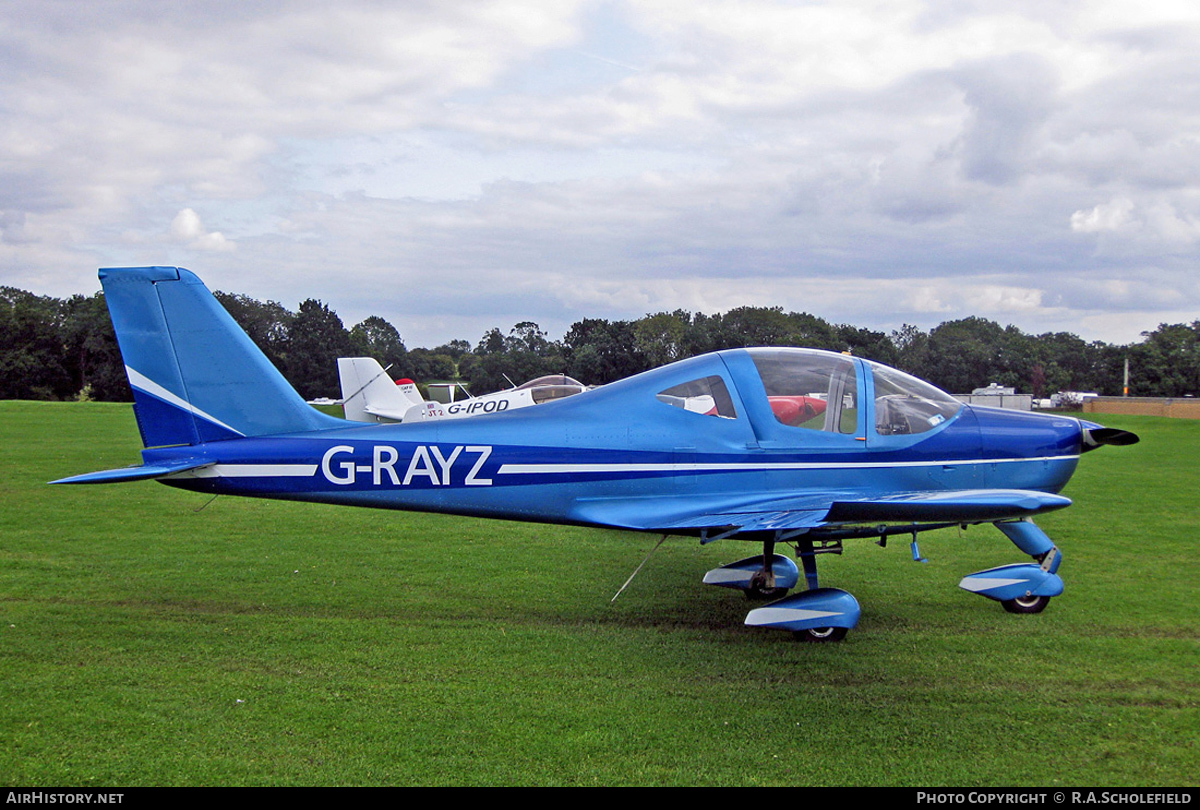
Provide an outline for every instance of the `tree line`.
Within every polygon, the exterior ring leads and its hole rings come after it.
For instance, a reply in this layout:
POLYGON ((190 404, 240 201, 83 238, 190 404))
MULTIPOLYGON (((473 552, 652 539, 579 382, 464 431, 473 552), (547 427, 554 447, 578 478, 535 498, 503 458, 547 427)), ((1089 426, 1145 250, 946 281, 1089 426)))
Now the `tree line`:
MULTIPOLYGON (((1042 398, 1063 389, 1121 395, 1126 359, 1131 371, 1131 396, 1173 396, 1200 395, 1200 319, 1189 324, 1162 324, 1136 344, 1120 345, 1085 340, 1066 332, 1032 335, 976 316, 945 322, 927 332, 909 324, 888 334, 773 307, 743 307, 712 315, 681 310, 653 313, 632 321, 586 318, 573 324, 561 340, 553 340, 534 321, 519 322, 506 332, 493 326, 474 345, 459 339, 431 348, 407 348, 394 325, 375 315, 347 329, 334 310, 319 300, 307 299, 293 312, 279 303, 218 291, 215 296, 290 382, 307 399, 338 394, 337 357, 374 356, 398 379, 463 381, 474 393, 489 393, 543 374, 565 373, 591 385, 605 384, 663 364, 715 350, 748 346, 799 346, 845 352, 900 368, 955 394, 996 383, 1042 398)), ((0 286, 0 399, 131 401, 131 394, 102 293, 60 299, 0 286)))

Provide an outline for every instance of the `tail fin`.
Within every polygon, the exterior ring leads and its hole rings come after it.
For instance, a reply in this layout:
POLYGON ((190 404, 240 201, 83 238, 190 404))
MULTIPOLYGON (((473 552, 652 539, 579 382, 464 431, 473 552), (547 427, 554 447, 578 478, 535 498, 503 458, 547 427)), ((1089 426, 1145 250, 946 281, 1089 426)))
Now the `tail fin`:
POLYGON ((343 406, 347 419, 359 422, 377 422, 381 419, 400 422, 410 407, 424 403, 411 380, 405 380, 395 383, 376 359, 368 357, 337 359, 343 406))
POLYGON ((193 273, 181 268, 166 267, 100 269, 99 275, 135 399, 135 410, 145 446, 190 445, 235 438, 317 430, 345 424, 309 407, 193 273))

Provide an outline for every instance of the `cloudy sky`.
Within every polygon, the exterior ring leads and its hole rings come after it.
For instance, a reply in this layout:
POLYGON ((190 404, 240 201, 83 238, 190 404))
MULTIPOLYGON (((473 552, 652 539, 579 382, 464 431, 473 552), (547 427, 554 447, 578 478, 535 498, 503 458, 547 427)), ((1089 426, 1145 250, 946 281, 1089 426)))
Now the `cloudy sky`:
POLYGON ((532 319, 557 338, 579 317, 622 319, 678 308, 713 313, 744 305, 774 305, 883 331, 977 315, 1032 332, 1071 331, 1087 339, 1129 343, 1160 323, 1200 319, 1200 4, 1179 0, 817 0, 629 0, 405 0, 401 2, 215 2, 0 0, 0 283, 55 296, 95 292, 97 267, 153 263, 189 267, 213 287, 295 306, 307 297, 323 299, 350 325, 373 313, 392 321, 410 346, 431 345, 532 319))

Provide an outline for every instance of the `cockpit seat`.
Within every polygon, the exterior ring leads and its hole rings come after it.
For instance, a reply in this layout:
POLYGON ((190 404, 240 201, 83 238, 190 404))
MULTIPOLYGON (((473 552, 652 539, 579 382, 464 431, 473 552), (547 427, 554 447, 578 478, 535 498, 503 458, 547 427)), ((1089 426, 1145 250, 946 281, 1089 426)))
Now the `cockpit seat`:
POLYGON ((768 397, 773 413, 781 423, 791 426, 798 426, 824 413, 827 405, 826 401, 814 397, 802 396, 787 396, 777 395, 768 397))

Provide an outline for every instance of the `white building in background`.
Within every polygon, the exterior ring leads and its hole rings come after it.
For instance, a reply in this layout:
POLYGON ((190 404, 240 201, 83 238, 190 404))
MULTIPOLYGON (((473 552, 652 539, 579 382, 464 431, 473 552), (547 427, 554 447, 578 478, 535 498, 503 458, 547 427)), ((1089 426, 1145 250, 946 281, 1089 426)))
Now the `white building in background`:
POLYGON ((1090 392, 1065 391, 1052 395, 1051 400, 1054 407, 1081 407, 1087 399, 1100 397, 1098 393, 1090 392))
POLYGON ((967 404, 1028 411, 1033 409, 1033 397, 1029 394, 1016 394, 1015 388, 1002 386, 993 383, 984 388, 977 388, 970 394, 957 394, 953 396, 967 404))

